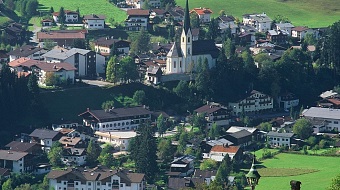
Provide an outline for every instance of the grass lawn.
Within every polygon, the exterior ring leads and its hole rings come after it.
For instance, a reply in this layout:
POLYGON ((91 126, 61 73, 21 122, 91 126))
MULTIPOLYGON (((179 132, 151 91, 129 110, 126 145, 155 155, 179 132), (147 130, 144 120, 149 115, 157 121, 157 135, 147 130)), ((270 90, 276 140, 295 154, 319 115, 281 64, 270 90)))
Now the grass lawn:
MULTIPOLYGON (((268 159, 264 160, 262 164, 264 167, 264 169, 259 169, 260 175, 262 170, 262 177, 259 182, 259 185, 255 188, 258 190, 266 190, 270 189, 281 190, 285 190, 290 188, 289 184, 290 180, 297 180, 302 182, 302 189, 315 190, 322 190, 327 188, 330 184, 333 177, 340 173, 340 157, 331 157, 315 156, 301 155, 281 153, 277 155, 272 159, 268 159), (279 177, 265 177, 267 176, 281 176, 279 177)), ((260 165, 258 168, 262 168, 260 165)))
POLYGON ((41 10, 46 11, 50 9, 50 7, 54 7, 54 11, 59 11, 60 7, 64 7, 64 9, 73 10, 75 11, 78 7, 81 15, 88 14, 102 14, 106 16, 106 19, 108 22, 109 18, 114 18, 116 22, 121 22, 125 20, 126 18, 126 12, 109 3, 108 0, 93 0, 89 1, 83 0, 39 0, 40 7, 38 8, 41 10))
MULTIPOLYGON (((189 7, 192 9, 196 7, 208 7, 214 12, 213 14, 216 18, 220 10, 225 10, 226 13, 237 17, 241 20, 243 14, 252 13, 259 13, 266 12, 269 17, 274 18, 277 14, 282 15, 288 17, 292 22, 296 26, 322 27, 328 26, 337 21, 340 20, 340 0, 271 0, 190 0, 189 7)), ((185 0, 176 0, 177 4, 183 7, 185 6, 185 0)))
MULTIPOLYGON (((262 158, 262 154, 264 153, 264 149, 259 149, 261 150, 257 150, 255 153, 256 157, 256 159, 262 158)), ((278 149, 268 149, 267 147, 267 151, 270 151, 272 153, 278 152, 278 149)))
POLYGON ((7 22, 11 20, 12 19, 7 18, 9 17, 4 16, 0 16, 0 25, 2 25, 7 22))

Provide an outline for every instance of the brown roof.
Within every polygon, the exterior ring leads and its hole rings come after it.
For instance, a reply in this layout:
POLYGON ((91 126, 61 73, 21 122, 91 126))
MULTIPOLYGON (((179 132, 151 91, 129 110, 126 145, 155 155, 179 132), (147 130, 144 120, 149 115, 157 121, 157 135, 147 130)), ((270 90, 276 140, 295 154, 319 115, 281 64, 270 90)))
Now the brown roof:
MULTIPOLYGON (((69 10, 64 10, 65 14, 73 14, 78 15, 78 12, 69 10)), ((59 12, 53 12, 53 14, 52 12, 53 16, 59 16, 59 12)))
POLYGON ((30 59, 26 57, 22 57, 20 58, 15 60, 8 63, 9 66, 13 68, 18 67, 30 67, 34 65, 39 63, 40 61, 30 59))
POLYGON ((204 170, 196 169, 194 175, 194 177, 200 177, 207 178, 211 178, 212 176, 216 176, 217 170, 204 170))
POLYGON ((62 70, 68 70, 66 71, 76 70, 76 68, 70 64, 68 63, 59 62, 53 63, 47 63, 42 61, 34 60, 24 57, 23 57, 9 63, 9 66, 14 68, 17 67, 30 67, 35 66, 39 68, 44 71, 49 72, 56 72, 62 70))
POLYGON ((26 152, 22 152, 10 150, 0 150, 0 159, 3 160, 9 160, 16 161, 22 158, 27 155, 29 154, 26 152))
POLYGON ((105 15, 101 15, 92 14, 88 15, 84 15, 83 19, 86 20, 104 20, 106 18, 105 15))
POLYGON ((336 105, 340 105, 340 100, 338 99, 331 98, 326 100, 328 100, 328 101, 336 105))
POLYGON ((307 27, 299 26, 297 27, 295 27, 290 30, 295 31, 296 31, 300 32, 305 30, 309 30, 308 29, 307 27))
POLYGON ((195 12, 199 15, 209 14, 214 13, 208 8, 195 8, 190 12, 195 12))
POLYGON ((208 113, 206 114, 212 113, 221 109, 225 109, 219 106, 217 106, 205 105, 201 107, 196 109, 195 111, 194 109, 195 112, 200 113, 208 113))
POLYGON ((37 39, 41 40, 50 39, 85 39, 86 31, 82 30, 71 30, 67 31, 59 30, 59 31, 41 32, 37 32, 37 39), (68 32, 71 31, 73 32, 68 32))
POLYGON ((76 137, 72 138, 74 137, 68 137, 64 136, 60 138, 59 141, 61 144, 68 146, 68 145, 73 146, 77 145, 81 140, 81 139, 80 137, 76 137))
POLYGON ((137 9, 131 9, 127 11, 127 15, 132 16, 140 16, 138 15, 144 16, 148 16, 149 14, 149 10, 137 9))
POLYGON ((35 53, 41 50, 43 50, 43 48, 36 47, 31 45, 24 45, 20 47, 13 50, 8 53, 8 55, 20 56, 21 57, 26 57, 35 53))
POLYGON ((31 137, 35 137, 41 139, 52 139, 56 138, 62 134, 56 131, 44 129, 35 129, 29 136, 31 137))
POLYGON ((6 168, 0 168, 0 176, 4 177, 5 176, 9 176, 10 174, 10 170, 6 168))
POLYGON ((13 141, 8 144, 4 146, 7 147, 11 149, 13 151, 18 151, 23 152, 30 151, 28 150, 35 146, 41 147, 40 146, 40 144, 34 143, 29 143, 14 141, 13 141))
POLYGON ((240 147, 238 146, 226 146, 220 145, 216 145, 212 147, 211 152, 218 152, 233 153, 237 153, 239 151, 240 147))

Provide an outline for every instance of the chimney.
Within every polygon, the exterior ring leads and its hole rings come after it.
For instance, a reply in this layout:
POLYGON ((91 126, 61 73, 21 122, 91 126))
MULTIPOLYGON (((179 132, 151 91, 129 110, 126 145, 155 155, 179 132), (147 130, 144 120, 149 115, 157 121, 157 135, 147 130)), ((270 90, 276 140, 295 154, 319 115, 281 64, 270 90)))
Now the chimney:
POLYGON ((87 108, 87 111, 90 111, 90 108, 87 108))

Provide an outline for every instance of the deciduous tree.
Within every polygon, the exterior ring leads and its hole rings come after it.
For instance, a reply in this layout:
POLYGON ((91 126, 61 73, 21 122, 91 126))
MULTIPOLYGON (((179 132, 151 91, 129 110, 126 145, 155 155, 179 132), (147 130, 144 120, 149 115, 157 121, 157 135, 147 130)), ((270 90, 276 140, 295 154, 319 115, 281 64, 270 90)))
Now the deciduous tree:
POLYGON ((299 118, 293 126, 293 132, 298 135, 301 139, 306 139, 312 135, 313 131, 311 123, 306 119, 304 118, 300 119, 299 118))

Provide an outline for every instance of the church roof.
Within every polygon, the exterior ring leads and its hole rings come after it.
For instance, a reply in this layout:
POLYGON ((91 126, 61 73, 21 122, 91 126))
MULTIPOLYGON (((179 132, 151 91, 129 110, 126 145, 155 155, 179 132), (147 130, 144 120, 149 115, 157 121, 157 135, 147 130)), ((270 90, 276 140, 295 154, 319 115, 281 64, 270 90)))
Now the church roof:
POLYGON ((182 53, 181 49, 176 43, 175 41, 172 47, 167 55, 167 57, 182 57, 182 53))
POLYGON ((188 0, 186 0, 186 4, 184 18, 184 28, 183 26, 185 33, 186 34, 187 34, 189 29, 190 29, 190 16, 189 11, 188 0))
POLYGON ((219 51, 215 44, 214 40, 199 40, 197 41, 193 41, 192 44, 192 54, 195 55, 209 54, 213 57, 211 58, 217 58, 219 55, 219 51))

